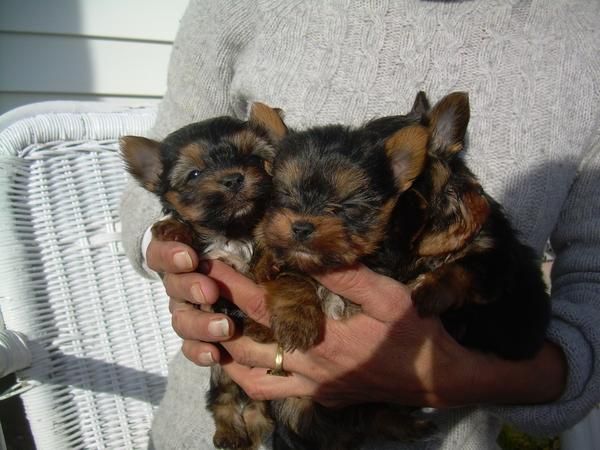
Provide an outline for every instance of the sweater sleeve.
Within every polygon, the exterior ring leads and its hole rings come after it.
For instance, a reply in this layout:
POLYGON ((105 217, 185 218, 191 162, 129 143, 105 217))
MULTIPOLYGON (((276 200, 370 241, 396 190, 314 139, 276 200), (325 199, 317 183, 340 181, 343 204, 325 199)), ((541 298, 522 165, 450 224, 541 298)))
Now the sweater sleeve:
MULTIPOLYGON (((172 50, 169 65, 167 91, 159 106, 156 122, 148 134, 155 139, 162 139, 169 133, 189 123, 220 115, 235 114, 230 99, 230 86, 234 71, 234 64, 239 54, 250 39, 254 25, 250 2, 237 2, 233 0, 218 2, 204 2, 192 0, 182 18, 172 50)), ((141 242, 145 230, 161 216, 161 209, 158 199, 130 180, 121 199, 122 241, 127 255, 136 270, 144 276, 149 276, 142 266, 141 242)))
POLYGON ((556 434, 579 422, 600 400, 600 202, 600 133, 597 133, 579 168, 551 237, 551 242, 556 253, 552 274, 552 292, 551 296, 553 316, 547 337, 563 349, 568 365, 567 385, 562 397, 556 402, 536 406, 496 408, 492 411, 525 431, 536 434, 556 434))

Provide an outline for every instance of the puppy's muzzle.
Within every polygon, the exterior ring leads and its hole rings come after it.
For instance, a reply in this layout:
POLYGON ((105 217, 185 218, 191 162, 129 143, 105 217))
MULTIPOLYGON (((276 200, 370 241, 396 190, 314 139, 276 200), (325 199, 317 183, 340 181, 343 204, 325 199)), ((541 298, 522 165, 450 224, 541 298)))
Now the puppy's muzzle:
POLYGON ((293 223, 291 227, 293 235, 295 240, 299 242, 303 242, 309 239, 315 230, 315 226, 311 223, 306 221, 298 221, 293 223))

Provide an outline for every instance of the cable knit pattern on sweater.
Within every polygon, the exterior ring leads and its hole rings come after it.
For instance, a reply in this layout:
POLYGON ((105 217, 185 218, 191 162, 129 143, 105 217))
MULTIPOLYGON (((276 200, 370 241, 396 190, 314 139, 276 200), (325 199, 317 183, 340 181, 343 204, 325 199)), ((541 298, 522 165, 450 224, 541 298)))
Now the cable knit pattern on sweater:
MULTIPOLYGON (((190 122, 221 114, 245 117, 249 101, 259 100, 286 110, 286 122, 293 127, 332 123, 359 124, 373 117, 407 112, 417 91, 424 90, 433 102, 454 90, 469 91, 472 113, 469 127, 467 161, 485 187, 503 205, 525 241, 541 253, 549 236, 558 255, 553 274, 553 319, 548 338, 563 346, 569 363, 568 387, 562 399, 552 404, 438 412, 445 437, 406 448, 491 448, 501 419, 534 433, 555 433, 577 422, 600 398, 600 182, 600 51, 600 3, 596 0, 555 0, 385 1, 268 1, 244 2, 212 0, 192 1, 182 20, 170 63, 168 92, 161 103, 153 136, 159 138, 190 122)), ((203 406, 203 391, 207 385, 208 370, 194 366, 179 354, 172 363, 169 387, 155 420, 153 436, 155 446, 171 448, 211 448, 212 422, 203 406)), ((141 267, 139 244, 144 229, 161 213, 154 198, 132 184, 123 197, 123 240, 134 265, 141 267)), ((376 443, 365 448, 405 448, 397 444, 376 443)))

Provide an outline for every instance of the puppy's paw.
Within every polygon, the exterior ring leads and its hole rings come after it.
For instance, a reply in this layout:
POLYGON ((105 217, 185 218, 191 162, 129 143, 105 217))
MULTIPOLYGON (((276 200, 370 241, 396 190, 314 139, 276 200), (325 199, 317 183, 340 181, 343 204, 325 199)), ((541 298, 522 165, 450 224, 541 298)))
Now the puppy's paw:
POLYGON ((474 273, 458 264, 448 264, 436 270, 418 276, 409 286, 412 290, 412 299, 416 308, 422 317, 438 315, 450 310, 459 308, 468 303, 485 303, 476 287, 474 273))
POLYGON ((444 294, 434 281, 430 274, 422 274, 413 282, 408 284, 412 291, 411 295, 414 306, 421 317, 427 317, 442 314, 447 306, 443 298, 444 294))
POLYGON ((274 341, 273 331, 271 329, 256 322, 247 317, 244 319, 243 330, 243 335, 251 337, 255 341, 261 343, 269 343, 274 341))
POLYGON ((255 447, 251 441, 247 433, 233 427, 218 427, 213 437, 213 444, 217 449, 228 450, 247 450, 252 449, 255 447))
POLYGON ((294 313, 273 317, 271 327, 276 340, 281 345, 285 351, 292 351, 296 349, 305 350, 313 346, 320 340, 324 323, 324 317, 322 312, 319 307, 305 306, 294 313))
POLYGON ((152 234, 154 238, 160 241, 177 241, 188 245, 192 245, 193 237, 193 230, 185 224, 172 218, 167 219, 155 223, 152 227, 152 234))
POLYGON ((303 275, 284 273, 275 280, 265 283, 267 305, 271 315, 271 327, 275 338, 287 352, 296 349, 305 350, 316 344, 321 338, 325 318, 314 282, 310 278, 303 275))

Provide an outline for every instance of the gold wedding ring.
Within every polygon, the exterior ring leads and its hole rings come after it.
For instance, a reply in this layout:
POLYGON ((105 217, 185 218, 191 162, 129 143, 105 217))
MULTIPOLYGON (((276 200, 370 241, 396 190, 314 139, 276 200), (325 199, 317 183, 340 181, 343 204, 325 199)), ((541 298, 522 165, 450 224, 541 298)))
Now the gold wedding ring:
POLYGON ((280 376, 287 376, 288 374, 283 368, 283 357, 284 351, 282 346, 278 343, 275 358, 275 368, 267 370, 267 375, 280 376))

